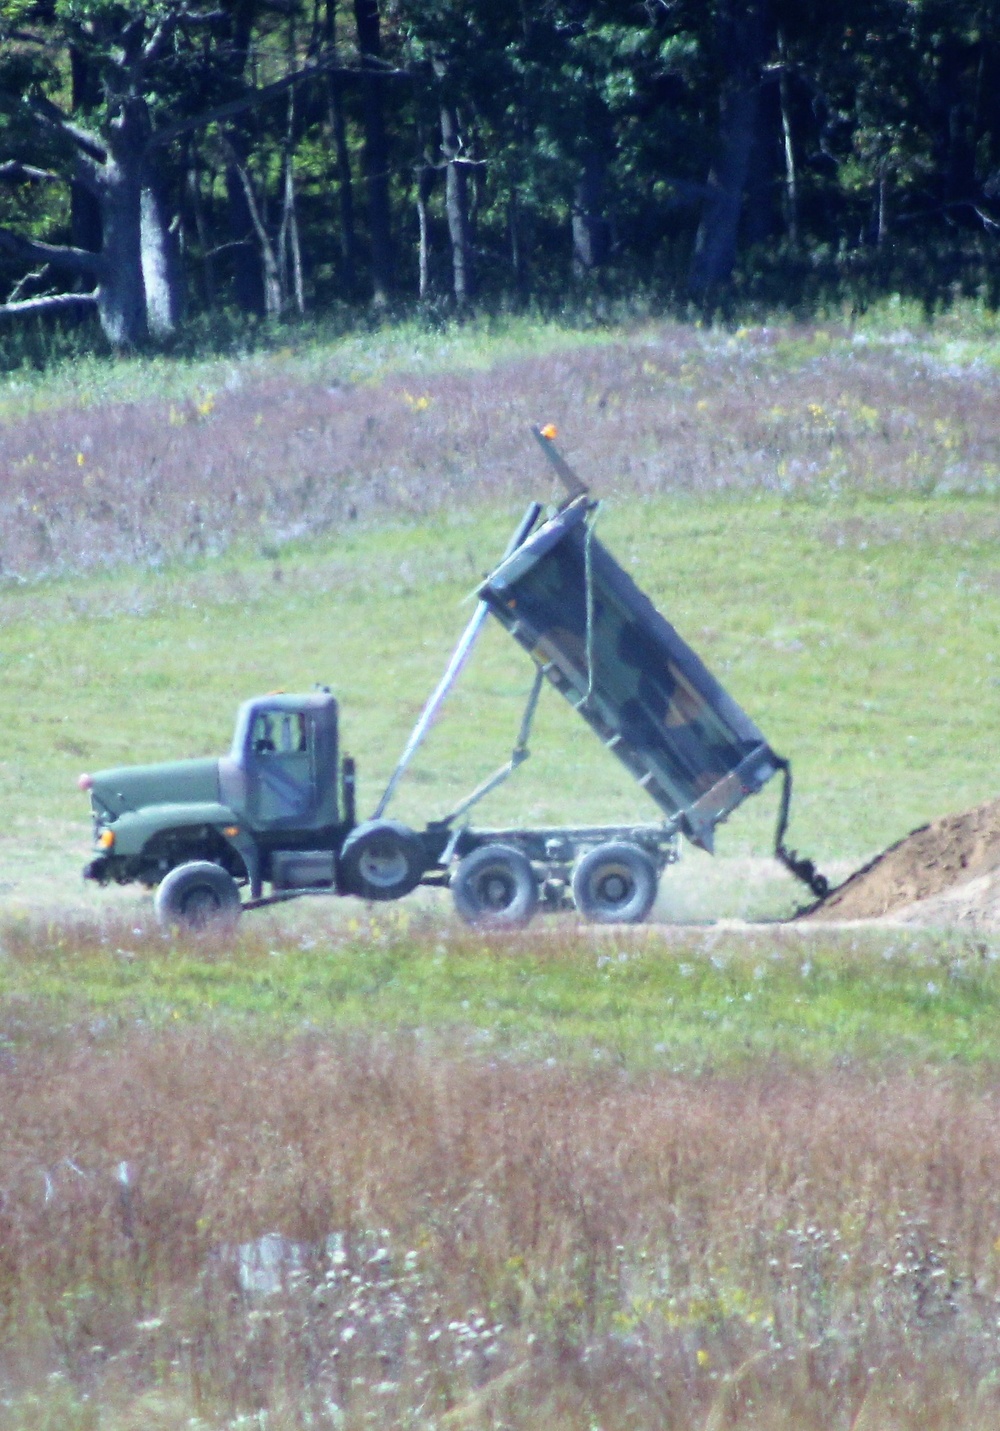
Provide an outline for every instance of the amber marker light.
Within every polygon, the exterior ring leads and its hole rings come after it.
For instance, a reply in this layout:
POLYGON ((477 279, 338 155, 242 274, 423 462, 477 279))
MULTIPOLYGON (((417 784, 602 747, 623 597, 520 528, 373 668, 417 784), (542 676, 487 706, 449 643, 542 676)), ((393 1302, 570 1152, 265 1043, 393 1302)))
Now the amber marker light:
POLYGON ((105 849, 109 849, 113 847, 115 843, 115 832, 111 830, 104 830, 99 837, 98 844, 105 849))
POLYGON ((93 778, 90 774, 84 773, 78 777, 77 785, 79 789, 83 791, 87 791, 91 789, 93 785, 93 778))
POLYGON ((231 838, 239 835, 240 831, 238 826, 227 826, 229 827, 224 827, 222 833, 227 837, 231 838))
POLYGON ((554 440, 558 434, 558 430, 554 424, 549 423, 539 429, 541 436, 549 440, 554 440))

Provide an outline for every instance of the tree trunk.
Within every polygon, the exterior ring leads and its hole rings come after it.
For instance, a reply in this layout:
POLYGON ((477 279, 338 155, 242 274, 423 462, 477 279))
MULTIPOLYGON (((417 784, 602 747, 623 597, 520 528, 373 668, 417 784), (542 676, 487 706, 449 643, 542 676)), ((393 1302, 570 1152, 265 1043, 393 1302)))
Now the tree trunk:
POLYGON ((888 240, 890 231, 890 188, 891 176, 887 168, 881 168, 878 177, 876 190, 877 198, 876 208, 877 212, 876 225, 876 243, 879 248, 888 240))
POLYGON ((229 241, 233 254, 234 297, 241 312, 262 316, 266 311, 265 286, 254 237, 255 226, 245 183, 246 165, 251 145, 244 129, 241 125, 228 131, 228 156, 225 175, 227 202, 227 224, 229 241))
POLYGON ((176 234, 170 228, 161 189, 155 176, 147 175, 141 191, 141 260, 147 324, 150 335, 158 340, 172 337, 180 325, 183 315, 183 278, 176 234))
POLYGON ((419 298, 423 301, 428 297, 430 285, 429 266, 430 262, 429 201, 433 188, 435 176, 434 166, 425 158, 418 170, 416 192, 419 232, 419 246, 418 261, 419 275, 418 284, 419 298))
MULTIPOLYGON (((340 239, 341 283, 348 296, 353 296, 356 288, 357 256, 352 175, 343 105, 343 89, 341 76, 329 72, 326 79, 329 124, 335 152, 338 199, 340 214, 340 239)), ((324 19, 326 48, 331 55, 337 51, 337 0, 327 0, 324 19)))
POLYGON ((603 214, 603 202, 606 185, 607 164, 603 152, 596 147, 588 149, 574 192, 571 222, 574 272, 577 277, 584 277, 606 261, 608 249, 608 230, 603 214))
MULTIPOLYGON (((240 311, 248 315, 263 316, 266 309, 264 285, 255 239, 255 230, 241 171, 245 171, 253 145, 247 118, 232 119, 224 128, 226 159, 225 171, 227 251, 231 254, 233 286, 231 295, 240 311)), ((229 11, 231 28, 226 48, 230 81, 235 85, 242 81, 248 65, 256 8, 252 0, 236 0, 229 11)))
POLYGON ((343 286, 349 296, 354 294, 357 282, 357 246, 351 166, 343 109, 341 84, 338 76, 328 76, 330 121, 334 139, 340 219, 340 245, 343 286))
POLYGON ((139 347, 147 336, 142 256, 141 215, 142 185, 138 174, 124 171, 112 163, 105 182, 102 206, 102 270, 98 293, 98 310, 103 332, 113 346, 123 348, 139 347))
MULTIPOLYGON (((77 179, 72 179, 70 186, 70 225, 72 246, 82 249, 100 251, 102 227, 100 205, 98 197, 77 179)), ((99 78, 92 65, 88 65, 84 57, 74 46, 69 50, 71 81, 71 104, 74 115, 84 114, 97 107, 101 99, 99 78)))
POLYGON ((716 161, 708 177, 708 194, 701 217, 689 277, 691 296, 701 300, 728 283, 737 256, 739 224, 753 145, 756 137, 760 99, 761 69, 765 55, 764 0, 742 9, 738 0, 730 0, 720 19, 720 48, 731 64, 720 95, 720 118, 716 161))
POLYGON ((453 283, 454 298, 459 308, 465 307, 471 298, 473 282, 468 206, 467 176, 461 153, 463 146, 457 112, 454 107, 443 103, 440 110, 441 130, 441 146, 446 162, 446 213, 452 253, 453 283))
POLYGON ((799 212, 798 179, 792 127, 786 52, 783 35, 778 36, 780 66, 778 78, 785 174, 784 193, 785 199, 784 208, 787 236, 792 245, 797 245, 799 235, 799 212))
POLYGON ((203 296, 206 308, 210 310, 214 308, 216 300, 216 287, 214 255, 205 216, 201 188, 201 177, 200 172, 194 161, 190 159, 187 171, 187 185, 196 232, 202 256, 203 296))
POLYGON ((284 308, 284 293, 281 276, 279 258, 272 243, 247 169, 241 165, 236 165, 237 176, 242 186, 248 212, 258 243, 263 284, 264 314, 268 317, 278 317, 284 308))
POLYGON ((366 186, 374 304, 385 306, 393 287, 394 271, 390 219, 389 182, 389 151, 385 125, 381 79, 378 75, 378 63, 381 57, 381 41, 378 0, 353 0, 358 42, 362 65, 361 88, 364 129, 363 163, 366 186))
POLYGON ((297 311, 303 315, 305 311, 304 284, 295 197, 293 156, 290 152, 286 157, 284 173, 285 178, 280 242, 279 246, 282 253, 283 290, 286 294, 290 291, 294 296, 297 311))
POLYGON ((506 214, 511 269, 516 290, 522 297, 525 293, 527 276, 524 258, 524 250, 522 241, 520 208, 517 188, 512 181, 508 198, 506 214))

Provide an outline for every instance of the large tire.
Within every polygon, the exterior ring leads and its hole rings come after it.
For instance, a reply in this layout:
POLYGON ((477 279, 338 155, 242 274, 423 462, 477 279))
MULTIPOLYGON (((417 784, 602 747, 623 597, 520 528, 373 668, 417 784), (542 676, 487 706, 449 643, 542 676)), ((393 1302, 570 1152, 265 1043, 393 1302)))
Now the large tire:
POLYGON ((179 928, 186 931, 213 930, 231 930, 237 922, 242 907, 239 890, 231 875, 218 865, 207 861, 191 861, 172 868, 157 888, 154 900, 156 918, 164 929, 179 928))
POLYGON ((451 889, 457 913, 466 923, 476 926, 515 928, 522 927, 528 923, 536 909, 539 896, 538 883, 529 860, 522 852, 513 847, 499 844, 488 844, 476 849, 460 862, 451 878, 451 889))
POLYGON ((654 862, 644 850, 626 840, 604 843, 592 849, 579 860, 572 875, 572 892, 577 909, 589 921, 600 923, 640 923, 647 917, 655 901, 657 890, 657 872, 654 862))
POLYGON ((421 880, 426 868, 425 851, 419 837, 405 825, 390 820, 373 820, 357 826, 345 840, 339 859, 339 880, 343 891, 371 901, 385 901, 401 898, 413 890, 421 880))

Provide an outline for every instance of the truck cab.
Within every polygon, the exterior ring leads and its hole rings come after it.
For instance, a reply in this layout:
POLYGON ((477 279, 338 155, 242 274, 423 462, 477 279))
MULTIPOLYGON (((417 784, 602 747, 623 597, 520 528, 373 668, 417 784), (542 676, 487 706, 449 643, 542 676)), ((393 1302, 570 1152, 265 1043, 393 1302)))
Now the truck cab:
POLYGON ((95 856, 83 874, 101 883, 139 881, 153 887, 181 864, 212 862, 237 884, 246 883, 257 898, 265 879, 279 887, 332 886, 335 881, 335 854, 354 822, 353 761, 338 759, 338 702, 326 688, 301 695, 278 693, 250 699, 239 708, 230 753, 218 758, 109 769, 81 777, 80 785, 90 793, 94 822, 95 856))

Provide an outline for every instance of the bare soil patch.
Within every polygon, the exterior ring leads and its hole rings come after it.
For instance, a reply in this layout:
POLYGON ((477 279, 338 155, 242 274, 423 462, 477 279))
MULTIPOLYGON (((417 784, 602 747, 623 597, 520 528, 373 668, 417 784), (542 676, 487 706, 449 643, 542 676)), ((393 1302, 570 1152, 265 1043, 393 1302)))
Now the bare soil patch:
POLYGON ((805 917, 816 920, 876 919, 891 915, 905 917, 916 922, 1000 922, 1000 799, 994 799, 960 813, 947 815, 916 829, 857 871, 805 917))

